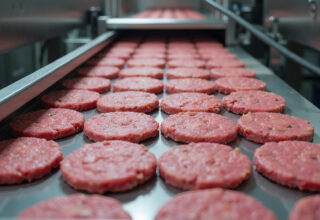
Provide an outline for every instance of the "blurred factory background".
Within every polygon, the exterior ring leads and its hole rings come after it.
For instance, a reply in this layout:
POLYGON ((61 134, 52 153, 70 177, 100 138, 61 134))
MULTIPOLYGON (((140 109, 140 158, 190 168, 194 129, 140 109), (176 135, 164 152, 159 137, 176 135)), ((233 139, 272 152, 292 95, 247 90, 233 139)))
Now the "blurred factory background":
MULTIPOLYGON (((82 45, 89 42, 101 33, 107 30, 117 30, 134 28, 148 29, 146 24, 132 23, 130 16, 151 7, 162 8, 184 7, 192 8, 205 14, 207 18, 206 22, 194 23, 196 29, 211 31, 222 39, 226 45, 239 45, 261 62, 271 68, 278 75, 304 96, 320 108, 320 76, 310 72, 288 59, 253 36, 246 30, 220 13, 209 7, 205 1, 191 0, 106 0, 58 0, 53 3, 48 0, 2 0, 0 10, 0 87, 3 88, 42 67, 82 45)), ((315 65, 319 66, 320 57, 320 35, 319 14, 320 0, 240 0, 236 1, 230 0, 219 0, 220 3, 242 17, 278 42, 315 65)), ((164 29, 169 26, 159 26, 159 28, 164 29)))

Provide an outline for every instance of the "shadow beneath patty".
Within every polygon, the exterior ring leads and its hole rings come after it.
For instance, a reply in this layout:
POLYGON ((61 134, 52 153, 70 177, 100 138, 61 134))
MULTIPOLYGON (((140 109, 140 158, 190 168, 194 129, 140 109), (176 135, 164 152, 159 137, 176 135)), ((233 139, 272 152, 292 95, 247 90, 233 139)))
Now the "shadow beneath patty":
MULTIPOLYGON (((157 177, 155 176, 151 178, 151 179, 144 183, 128 191, 120 192, 108 192, 102 195, 104 195, 116 199, 122 203, 126 203, 130 202, 134 200, 139 196, 143 196, 149 194, 150 192, 154 187, 156 183, 157 177)), ((92 194, 82 190, 77 190, 73 188, 64 181, 62 177, 60 179, 60 186, 62 190, 66 195, 78 193, 84 193, 82 194, 92 195, 92 194)))
POLYGON ((54 168, 50 173, 39 179, 34 180, 31 182, 24 181, 24 182, 18 184, 6 185, 0 185, 0 198, 8 197, 11 198, 19 197, 23 195, 32 194, 36 192, 42 191, 54 184, 60 174, 59 173, 59 168, 54 168))
POLYGON ((270 180, 258 172, 254 170, 252 175, 257 184, 260 188, 266 192, 275 196, 283 199, 296 201, 302 198, 308 196, 316 194, 311 192, 305 191, 300 191, 300 190, 281 185, 271 180, 270 180))
POLYGON ((142 197, 148 195, 154 188, 156 184, 157 178, 156 176, 155 176, 151 178, 151 179, 144 183, 140 185, 139 185, 131 190, 123 192, 113 193, 108 193, 103 195, 109 196, 118 200, 122 203, 127 203, 132 201, 136 199, 137 197, 142 196, 142 197))

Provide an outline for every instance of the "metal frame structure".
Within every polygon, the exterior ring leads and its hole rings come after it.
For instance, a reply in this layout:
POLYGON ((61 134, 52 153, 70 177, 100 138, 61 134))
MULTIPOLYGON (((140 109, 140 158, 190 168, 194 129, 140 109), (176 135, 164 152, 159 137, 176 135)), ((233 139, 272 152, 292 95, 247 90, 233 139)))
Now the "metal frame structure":
POLYGON ((57 0, 53 2, 49 0, 2 0, 0 10, 0 53, 5 52, 17 47, 35 42, 41 40, 48 39, 78 27, 82 26, 87 23, 87 13, 90 7, 100 7, 100 0, 57 0))
POLYGON ((0 91, 0 120, 2 120, 19 108, 48 88, 77 67, 108 44, 115 36, 115 32, 111 31, 103 34, 98 37, 97 38, 55 61, 31 74, 21 79, 1 90, 0 91))

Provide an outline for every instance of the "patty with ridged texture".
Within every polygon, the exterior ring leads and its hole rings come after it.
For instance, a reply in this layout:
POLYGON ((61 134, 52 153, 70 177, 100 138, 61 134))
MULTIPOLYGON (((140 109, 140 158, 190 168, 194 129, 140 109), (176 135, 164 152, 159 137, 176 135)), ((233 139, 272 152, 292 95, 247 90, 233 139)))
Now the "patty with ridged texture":
POLYGON ((239 148, 233 149, 226 145, 202 142, 200 143, 192 143, 188 145, 182 145, 173 147, 173 149, 162 154, 159 160, 159 170, 160 174, 168 184, 181 189, 190 190, 212 188, 216 187, 229 188, 235 188, 250 176, 251 170, 251 163, 249 158, 240 152, 239 148))
POLYGON ((209 112, 218 113, 221 111, 221 107, 222 107, 220 99, 219 99, 212 95, 208 95, 203 93, 175 93, 177 94, 172 94, 162 98, 161 103, 161 110, 169 114, 175 114, 181 112, 209 112))
POLYGON ((0 184, 17 184, 26 181, 30 182, 36 179, 39 179, 51 172, 51 170, 59 166, 60 161, 64 158, 60 146, 56 142, 38 138, 30 137, 19 137, 21 138, 11 139, 0 141, 0 184))
POLYGON ((211 220, 215 219, 246 220, 275 220, 277 219, 274 213, 257 200, 241 192, 226 190, 218 188, 219 189, 201 190, 180 193, 168 202, 164 204, 157 214, 154 220, 211 220))
POLYGON ((231 92, 240 91, 258 90, 262 90, 262 91, 266 89, 266 83, 260 80, 252 78, 242 77, 224 77, 216 80, 215 83, 216 89, 221 93, 226 94, 230 94, 231 92))
POLYGON ((77 74, 86 77, 100 77, 110 79, 117 78, 120 70, 118 67, 108 66, 87 66, 85 67, 80 68, 77 70, 77 74))
POLYGON ((286 104, 286 100, 280 96, 274 93, 262 91, 237 91, 239 92, 234 92, 227 96, 223 97, 222 101, 224 108, 236 114, 244 114, 250 112, 283 112, 285 108, 286 104))
POLYGON ((81 111, 91 109, 96 107, 96 104, 99 98, 100 98, 100 94, 96 92, 92 91, 84 90, 57 90, 59 91, 54 91, 47 94, 41 97, 41 100, 44 106, 48 107, 65 108, 81 111))
POLYGON ((51 108, 49 109, 44 109, 31 112, 15 117, 10 123, 10 127, 12 132, 14 136, 22 136, 44 138, 49 140, 61 138, 75 134, 83 130, 84 123, 85 119, 83 114, 74 110, 62 108, 51 108))
POLYGON ((254 159, 255 169, 263 175, 272 180, 280 184, 293 188, 297 188, 301 190, 315 191, 320 192, 320 181, 319 177, 320 169, 320 145, 303 141, 284 141, 282 142, 269 142, 257 149, 254 155, 254 159))
POLYGON ((181 79, 172 79, 167 82, 165 86, 166 92, 169 94, 176 93, 189 92, 206 93, 211 94, 215 92, 216 90, 216 86, 214 82, 208 80, 195 78, 185 78, 181 79))
POLYGON ((51 199, 38 203, 25 210, 19 214, 18 218, 21 219, 125 219, 132 220, 131 216, 123 209, 121 203, 114 199, 110 197, 96 195, 74 194, 69 196, 51 198, 51 199))
POLYGON ((110 90, 111 85, 111 81, 108 79, 103 78, 99 77, 77 77, 73 78, 67 79, 62 82, 62 86, 66 89, 75 89, 88 90, 97 92, 101 93, 102 92, 106 92, 110 90))
POLYGON ((116 81, 113 85, 113 90, 114 92, 127 91, 138 91, 154 93, 161 93, 163 92, 163 88, 164 86, 162 81, 161 80, 148 77, 131 77, 127 78, 124 78, 116 81))
POLYGON ((152 116, 143 113, 133 112, 111 112, 109 113, 103 113, 92 117, 85 122, 84 127, 84 132, 88 137, 90 139, 94 141, 113 140, 121 140, 133 142, 137 143, 144 140, 154 137, 158 135, 158 131, 159 125, 152 116))
POLYGON ((272 141, 276 142, 288 140, 294 140, 311 141, 313 138, 314 128, 310 122, 297 117, 284 114, 267 112, 257 112, 253 113, 249 113, 244 115, 238 120, 237 125, 239 134, 249 140, 259 143, 272 142, 272 141))
POLYGON ((200 112, 184 112, 172 115, 171 115, 162 121, 161 130, 165 137, 169 137, 174 140, 178 142, 190 143, 193 142, 212 142, 225 144, 233 141, 237 136, 237 129, 235 123, 229 119, 223 116, 214 113, 200 112))
POLYGON ((121 111, 144 112, 150 112, 158 108, 159 106, 159 101, 158 97, 154 94, 150 93, 133 91, 128 91, 126 92, 121 92, 111 93, 103 96, 98 100, 97 105, 97 110, 100 112, 108 112, 121 111))
POLYGON ((129 190, 145 182, 155 175, 157 164, 156 158, 153 154, 149 152, 147 148, 142 145, 136 144, 130 142, 114 140, 116 141, 110 141, 98 142, 91 144, 87 144, 69 154, 61 163, 61 170, 64 180, 75 189, 82 190, 93 193, 103 194, 107 192, 116 192, 129 190))

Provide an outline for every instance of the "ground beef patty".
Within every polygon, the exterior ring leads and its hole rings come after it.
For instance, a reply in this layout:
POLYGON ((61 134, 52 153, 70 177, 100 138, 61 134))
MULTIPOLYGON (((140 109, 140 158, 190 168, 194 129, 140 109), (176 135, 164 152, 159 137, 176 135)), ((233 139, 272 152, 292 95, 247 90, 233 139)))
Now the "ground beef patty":
POLYGON ((312 196, 308 196, 299 200, 295 205, 292 210, 288 219, 289 220, 319 220, 320 218, 320 212, 319 214, 320 206, 320 195, 314 195, 312 196))
POLYGON ((80 111, 95 108, 96 106, 97 101, 100 97, 100 94, 96 92, 84 90, 60 90, 58 91, 54 91, 46 95, 42 96, 41 100, 46 107, 68 108, 69 109, 79 110, 80 111))
POLYGON ((210 94, 215 92, 216 88, 215 83, 207 80, 194 78, 185 78, 183 79, 175 79, 169 80, 166 84, 166 92, 170 94, 174 93, 189 92, 207 93, 210 94))
POLYGON ((149 58, 154 59, 166 59, 166 55, 163 53, 156 53, 156 54, 152 52, 150 52, 146 51, 148 52, 143 52, 135 53, 132 58, 135 59, 151 59, 149 58))
POLYGON ((96 193, 103 194, 107 192, 113 192, 126 191, 131 189, 138 185, 143 183, 151 178, 156 172, 157 162, 155 156, 151 153, 142 145, 124 141, 104 141, 85 145, 67 156, 61 163, 61 169, 64 180, 75 189, 80 190, 84 190, 91 193, 96 193))
POLYGON ((212 95, 210 96, 206 94, 198 93, 176 93, 178 94, 174 94, 164 97, 161 101, 161 110, 169 114, 175 114, 179 112, 210 112, 219 113, 221 109, 221 102, 219 99, 212 95))
POLYGON ((99 77, 74 77, 76 78, 67 79, 62 82, 62 86, 67 89, 77 89, 88 90, 98 92, 105 92, 110 90, 111 84, 110 80, 99 77))
POLYGON ((92 59, 87 62, 88 65, 99 66, 112 66, 120 68, 123 68, 125 61, 123 59, 117 58, 110 58, 106 57, 108 58, 96 58, 92 59))
POLYGON ((247 139, 258 143, 262 143, 274 141, 296 140, 309 141, 313 139, 314 128, 310 122, 297 117, 278 113, 257 112, 255 113, 249 113, 243 116, 239 119, 237 124, 239 133, 247 139))
POLYGON ((152 116, 143 113, 129 112, 114 112, 110 113, 105 113, 91 117, 90 119, 85 122, 84 127, 84 132, 90 139, 95 141, 112 140, 123 140, 133 142, 139 142, 146 139, 157 136, 158 132, 159 125, 152 116))
POLYGON ((239 148, 233 149, 230 147, 225 145, 212 143, 206 143, 193 143, 186 145, 175 146, 172 150, 166 152, 159 158, 159 171, 161 176, 165 179, 166 183, 178 188, 189 190, 211 188, 215 187, 232 188, 236 187, 251 175, 251 163, 249 158, 240 152, 239 148))
POLYGON ((123 111, 142 112, 150 112, 158 108, 159 104, 159 102, 158 98, 155 94, 143 92, 129 91, 127 92, 120 92, 108 94, 100 98, 97 103, 97 107, 98 111, 103 112, 123 111))
POLYGON ((223 105, 227 110, 232 112, 236 114, 244 114, 250 112, 283 112, 285 108, 286 103, 285 99, 278 95, 270 92, 260 91, 241 91, 237 92, 234 92, 229 95, 224 97, 222 101, 223 105))
POLYGON ((164 59, 158 59, 152 58, 154 59, 148 58, 150 59, 130 59, 127 63, 128 67, 156 67, 161 68, 165 67, 166 63, 164 59))
POLYGON ((208 70, 197 68, 177 68, 173 69, 169 69, 166 73, 166 77, 169 79, 188 78, 197 78, 206 79, 210 79, 210 73, 208 70))
POLYGON ((20 212, 19 219, 29 218, 27 219, 65 219, 132 219, 130 215, 124 210, 122 208, 121 204, 116 200, 112 198, 104 196, 94 195, 75 194, 67 196, 52 198, 46 201, 41 202, 32 206, 21 213, 20 212))
POLYGON ((250 220, 276 220, 275 214, 270 210, 265 207, 259 202, 253 198, 244 194, 244 193, 216 188, 218 189, 203 190, 199 190, 181 193, 177 195, 171 200, 169 202, 165 203, 157 214, 154 220, 211 220, 215 219, 250 220))
POLYGON ((131 67, 133 68, 128 68, 121 70, 119 76, 121 77, 119 78, 134 77, 148 77, 162 79, 163 77, 163 70, 159 68, 151 67, 131 67))
POLYGON ((13 135, 18 136, 36 137, 40 138, 51 139, 56 139, 68 136, 82 131, 84 123, 84 118, 83 114, 74 110, 61 108, 50 108, 27 113, 16 117, 11 121, 10 126, 13 135))
POLYGON ((185 112, 171 115, 164 120, 161 125, 161 131, 165 137, 169 137, 176 141, 181 142, 187 143, 196 142, 209 142, 224 143, 228 143, 234 140, 237 136, 237 129, 235 124, 229 119, 223 116, 214 113, 200 112, 185 112))
POLYGON ((32 180, 40 178, 51 172, 52 169, 58 167, 60 162, 63 158, 60 146, 56 142, 38 138, 28 137, 20 137, 20 138, 4 140, 5 141, 0 141, 0 184, 16 184, 25 181, 31 182, 32 180))
POLYGON ((128 60, 131 56, 130 52, 121 51, 119 52, 114 51, 110 52, 103 52, 97 55, 100 57, 105 58, 119 58, 124 60, 128 60))
POLYGON ((84 67, 77 70, 77 73, 82 76, 89 77, 104 77, 102 78, 112 79, 118 77, 119 71, 120 71, 119 68, 110 66, 95 66, 91 67, 84 67))
POLYGON ((244 62, 231 58, 233 59, 227 58, 229 59, 223 59, 209 60, 207 63, 207 68, 211 69, 215 68, 219 68, 234 67, 243 67, 245 66, 244 62))
POLYGON ((169 52, 168 56, 168 60, 172 60, 187 59, 201 59, 200 55, 198 53, 189 51, 171 51, 173 52, 169 52))
POLYGON ((259 90, 265 90, 266 88, 266 83, 257 79, 243 77, 224 77, 226 78, 221 78, 216 80, 215 82, 216 88, 219 92, 226 94, 237 91, 259 90))
POLYGON ((116 81, 113 85, 113 90, 114 92, 125 91, 141 91, 153 93, 161 93, 163 92, 163 88, 164 86, 162 81, 157 79, 155 79, 148 77, 129 77, 131 78, 126 78, 116 81))
POLYGON ((255 78, 256 74, 256 73, 254 70, 242 68, 217 68, 211 70, 211 76, 216 79, 226 77, 244 77, 255 78))
POLYGON ((257 149, 254 155, 254 159, 255 169, 270 179, 280 184, 295 188, 299 188, 301 190, 320 191, 320 179, 318 178, 320 171, 320 145, 302 141, 284 141, 282 142, 270 142, 257 149))
POLYGON ((194 59, 178 59, 174 60, 170 60, 168 63, 168 67, 171 68, 181 68, 179 67, 188 68, 205 68, 206 64, 205 62, 199 59, 200 60, 194 59))

